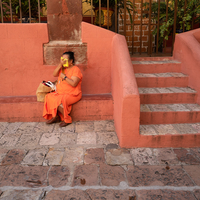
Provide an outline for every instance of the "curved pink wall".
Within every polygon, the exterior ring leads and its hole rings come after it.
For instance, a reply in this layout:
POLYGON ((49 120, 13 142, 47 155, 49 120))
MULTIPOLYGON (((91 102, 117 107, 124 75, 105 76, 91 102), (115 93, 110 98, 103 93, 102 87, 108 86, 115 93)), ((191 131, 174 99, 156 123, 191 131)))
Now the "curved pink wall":
POLYGON ((200 29, 195 29, 195 30, 180 34, 176 35, 175 43, 174 47, 174 51, 173 55, 175 59, 181 61, 182 72, 188 75, 189 75, 189 86, 197 91, 198 95, 197 99, 197 103, 200 103, 200 76, 200 29))
POLYGON ((114 114, 115 126, 121 147, 133 147, 133 143, 139 136, 139 131, 140 105, 140 101, 138 89, 134 73, 132 64, 128 50, 126 41, 124 36, 118 35, 113 36, 112 47, 111 68, 112 88, 112 92, 114 103, 114 114))
POLYGON ((102 28, 90 24, 85 22, 82 22, 82 41, 83 43, 87 43, 87 53, 88 63, 87 67, 83 71, 84 80, 83 81, 83 92, 92 94, 99 93, 111 93, 111 64, 110 60, 111 56, 111 48, 112 38, 116 34, 112 32, 102 28))

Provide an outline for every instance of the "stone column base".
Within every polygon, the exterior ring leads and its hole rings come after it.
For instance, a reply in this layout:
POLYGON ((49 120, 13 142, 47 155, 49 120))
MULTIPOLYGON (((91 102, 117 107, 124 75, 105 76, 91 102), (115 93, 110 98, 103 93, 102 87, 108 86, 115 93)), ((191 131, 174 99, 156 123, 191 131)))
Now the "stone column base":
POLYGON ((81 64, 86 65, 87 63, 87 44, 85 43, 73 42, 75 43, 64 41, 51 41, 47 44, 44 44, 44 64, 49 65, 58 65, 60 61, 60 58, 64 52, 69 51, 73 51, 75 55, 75 64, 81 64))

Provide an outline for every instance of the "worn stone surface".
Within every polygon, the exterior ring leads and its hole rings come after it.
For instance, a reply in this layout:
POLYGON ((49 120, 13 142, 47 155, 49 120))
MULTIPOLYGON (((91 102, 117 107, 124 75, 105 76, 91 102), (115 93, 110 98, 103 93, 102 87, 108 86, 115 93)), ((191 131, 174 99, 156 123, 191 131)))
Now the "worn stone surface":
POLYGON ((17 149, 12 149, 14 150, 10 150, 2 161, 1 164, 2 165, 7 165, 16 164, 20 164, 24 157, 26 152, 25 150, 17 149))
POLYGON ((97 144, 103 144, 107 145, 112 143, 114 144, 118 144, 118 140, 117 136, 115 132, 100 132, 98 133, 97 134, 97 144))
POLYGON ((84 164, 98 164, 103 163, 105 162, 104 151, 102 148, 89 148, 91 149, 87 149, 85 153, 84 160, 84 164))
POLYGON ((93 132, 94 130, 94 122, 77 122, 75 126, 75 132, 79 133, 88 132, 93 132))
POLYGON ((97 132, 103 132, 107 131, 109 132, 113 132, 115 131, 114 122, 115 121, 94 121, 94 131, 97 132))
POLYGON ((39 149, 30 150, 24 158, 21 164, 28 165, 42 165, 43 163, 44 158, 47 152, 47 150, 45 149, 41 149, 43 148, 39 149))
MULTIPOLYGON (((44 44, 44 63, 47 65, 57 65, 59 62, 60 56, 64 53, 62 52, 70 51, 74 52, 74 55, 76 59, 75 62, 76 64, 80 64, 87 65, 87 45, 86 43, 82 43, 72 44, 72 41, 67 41, 61 40, 63 41, 53 40, 55 41, 51 41, 47 44, 44 44)), ((65 21, 65 25, 70 22, 65 21)), ((77 33, 75 29, 75 35, 77 33)))
POLYGON ((200 111, 200 105, 196 104, 185 104, 187 108, 188 108, 192 111, 200 111))
POLYGON ((164 190, 138 190, 140 191, 136 191, 136 192, 138 199, 139 200, 173 200, 179 200, 177 199, 184 200, 196 200, 195 198, 190 191, 182 191, 164 190))
POLYGON ((127 172, 126 172, 129 185, 130 186, 134 187, 143 186, 193 186, 192 182, 188 176, 180 166, 160 167, 162 166, 129 166, 127 172))
POLYGON ((105 147, 106 151, 107 151, 111 149, 115 149, 119 148, 118 144, 114 144, 113 143, 106 145, 106 149, 105 147))
POLYGON ((77 140, 77 134, 75 133, 70 132, 72 133, 61 133, 60 140, 60 144, 63 145, 69 145, 76 144, 77 140))
POLYGON ((200 186, 200 166, 199 165, 195 166, 194 164, 194 166, 190 165, 191 166, 184 166, 184 168, 187 173, 188 175, 189 173, 189 175, 195 183, 196 185, 200 186))
POLYGON ((3 132, 3 134, 15 134, 20 126, 21 126, 22 122, 16 122, 12 123, 9 123, 8 126, 7 125, 3 132))
POLYGON ((62 163, 62 165, 75 164, 83 164, 83 147, 68 147, 70 148, 66 148, 65 151, 62 163))
POLYGON ((22 134, 16 145, 18 147, 28 147, 28 148, 37 146, 42 133, 26 133, 22 134))
POLYGON ((0 122, 0 138, 2 134, 6 128, 9 124, 8 122, 0 122))
POLYGON ((158 135, 158 134, 155 129, 154 129, 152 125, 140 125, 140 134, 143 135, 158 135))
POLYGON ((94 132, 81 132, 83 133, 78 133, 77 140, 77 144, 96 144, 96 133, 94 132))
POLYGON ((34 132, 34 127, 39 123, 37 122, 24 122, 26 123, 22 123, 17 130, 17 133, 22 133, 23 134, 24 133, 29 134, 34 132))
POLYGON ((39 144, 42 145, 54 145, 58 143, 59 143, 60 139, 60 133, 44 133, 41 138, 39 144))
POLYGON ((78 186, 76 185, 83 186, 93 186, 98 185, 98 167, 95 165, 79 165, 81 166, 76 166, 75 171, 74 169, 74 174, 73 185, 71 186, 78 186))
POLYGON ((188 151, 187 149, 174 149, 174 152, 177 156, 179 161, 180 161, 184 164, 192 164, 190 165, 200 164, 200 160, 199 160, 196 158, 189 152, 188 151))
POLYGON ((200 200, 200 190, 197 190, 193 191, 194 194, 197 200, 200 200))
POLYGON ((192 133, 197 133, 198 131, 192 127, 192 124, 176 124, 172 126, 176 127, 176 129, 177 129, 179 133, 183 134, 192 133))
POLYGON ((183 104, 169 104, 168 106, 171 110, 176 111, 191 111, 183 104))
POLYGON ((156 88, 159 92, 160 93, 173 93, 170 89, 166 88, 156 88))
POLYGON ((199 132, 200 134, 200 123, 193 123, 195 124, 191 124, 192 128, 196 130, 198 134, 199 132))
POLYGON ((140 112, 151 112, 149 105, 145 104, 141 104, 140 107, 140 112))
POLYGON ((53 131, 55 124, 46 124, 45 122, 41 122, 37 124, 34 128, 34 132, 47 133, 49 133, 53 131))
POLYGON ((96 199, 103 200, 136 200, 135 190, 134 192, 134 190, 112 190, 106 189, 108 190, 104 189, 104 190, 99 189, 97 190, 93 189, 90 189, 86 190, 86 191, 88 195, 89 195, 92 200, 98 200, 96 199))
POLYGON ((174 165, 179 164, 178 158, 177 158, 175 153, 171 150, 173 149, 167 148, 156 148, 158 149, 153 149, 153 153, 156 159, 158 160, 160 166, 161 165, 174 165))
POLYGON ((8 151, 7 149, 0 149, 0 164, 1 162, 6 155, 8 151))
POLYGON ((188 150, 198 161, 200 158, 200 148, 191 148, 188 150))
POLYGON ((61 165, 62 159, 63 159, 64 151, 63 149, 63 151, 54 149, 55 148, 50 148, 48 153, 43 162, 43 166, 56 165, 61 165))
POLYGON ((124 149, 112 149, 107 151, 105 157, 106 155, 106 160, 107 164, 112 165, 132 165, 133 163, 130 152, 128 150, 124 149))
POLYGON ((67 185, 69 177, 70 177, 70 172, 68 167, 66 166, 52 166, 52 167, 49 172, 48 176, 49 184, 50 185, 53 187, 59 187, 67 185))
POLYGON ((148 148, 137 148, 135 149, 131 149, 131 152, 133 160, 135 165, 157 165, 159 163, 156 156, 153 155, 152 149, 148 148))
POLYGON ((145 93, 148 94, 152 94, 150 93, 154 94, 152 93, 158 93, 156 89, 154 88, 139 88, 139 93, 141 94, 145 93))
POLYGON ((121 181, 125 181, 126 180, 125 177, 125 173, 122 167, 118 166, 110 166, 105 164, 101 164, 100 166, 100 170, 101 184, 105 186, 117 186, 119 185, 121 181))
POLYGON ((21 135, 22 134, 16 133, 12 133, 14 134, 6 134, 1 137, 0 144, 0 148, 1 146, 4 147, 14 147, 19 139, 21 135))
POLYGON ((74 133, 75 131, 75 123, 72 123, 68 125, 65 127, 61 127, 60 128, 59 123, 56 123, 54 128, 53 131, 55 133, 74 133))
POLYGON ((1 197, 0 198, 0 199, 7 200, 35 200, 40 198, 41 195, 42 197, 43 191, 41 190, 6 190, 8 191, 4 191, 1 197))
POLYGON ((14 165, 10 165, 7 169, 2 178, 1 177, 0 185, 1 187, 6 186, 15 186, 34 187, 40 187, 47 186, 47 172, 49 168, 50 167, 36 166, 28 166, 14 165))
POLYGON ((178 133, 174 127, 172 126, 174 125, 168 124, 157 124, 159 125, 154 125, 154 127, 158 133, 158 135, 173 134, 178 134, 178 133))
POLYGON ((148 105, 151 110, 157 112, 164 112, 171 111, 171 109, 165 104, 150 104, 148 105))
POLYGON ((64 199, 69 200, 79 200, 77 199, 84 200, 91 200, 87 193, 85 191, 74 189, 70 190, 64 191, 57 190, 53 190, 47 193, 47 197, 46 195, 45 200, 53 200, 57 199, 64 200, 64 199))

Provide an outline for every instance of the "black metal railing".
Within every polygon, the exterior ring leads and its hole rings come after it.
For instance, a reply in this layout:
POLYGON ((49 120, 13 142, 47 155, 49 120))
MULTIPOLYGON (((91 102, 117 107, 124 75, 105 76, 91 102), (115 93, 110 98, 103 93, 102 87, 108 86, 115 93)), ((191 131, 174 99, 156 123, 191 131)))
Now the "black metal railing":
MULTIPOLYGON (((9 0, 0 0, 0 7, 1 23, 7 22, 9 17, 12 24, 15 20, 13 20, 13 13, 17 14, 18 15, 17 17, 19 22, 23 22, 23 18, 24 20, 26 18, 25 22, 27 22, 32 23, 32 19, 33 15, 37 20, 37 22, 41 23, 41 13, 40 15, 41 9, 41 5, 46 6, 46 4, 44 0, 39 0, 35 1, 29 0, 13 0, 15 1, 9 0), (27 15, 23 16, 23 14, 25 11, 27 15)), ((36 22, 35 20, 34 22, 36 22)))
MULTIPOLYGON (((141 0, 132 0, 132 8, 131 12, 127 9, 130 8, 126 5, 131 1, 127 0, 116 0, 114 9, 115 15, 115 32, 122 34, 126 37, 132 37, 131 48, 129 43, 129 49, 132 54, 137 53, 141 54, 144 53, 143 46, 143 31, 144 26, 148 27, 148 32, 146 35, 148 38, 147 44, 147 49, 146 53, 150 56, 154 54, 166 53, 166 44, 169 37, 170 36, 172 42, 169 53, 172 54, 175 37, 177 28, 184 32, 190 30, 194 28, 195 21, 195 17, 198 18, 197 23, 200 23, 200 17, 197 16, 200 11, 200 2, 198 6, 199 10, 194 13, 191 8, 191 2, 196 0, 157 0, 156 2, 152 0, 147 1, 141 0), (136 36, 139 37, 139 41, 137 44, 137 52, 134 50, 136 46, 134 40, 135 36, 136 26, 139 27, 140 34, 136 36), (122 15, 123 20, 119 21, 119 16, 120 14, 119 9, 122 9, 123 14, 122 15), (123 23, 123 30, 119 31, 119 22, 123 23), (131 26, 132 35, 127 36, 127 32, 130 31, 130 25, 131 26), (140 4, 139 8, 135 9, 136 5, 140 4), (131 19, 129 18, 130 12, 131 14, 131 19), (181 12, 181 16, 179 16, 181 12), (173 22, 173 24, 169 24, 173 22)), ((99 21, 98 25, 102 27, 101 18, 102 2, 106 1, 106 0, 99 0, 99 17, 98 15, 99 21)), ((107 15, 109 15, 109 5, 111 0, 107 0, 107 10, 107 15)), ((91 1, 91 11, 93 11, 94 5, 92 0, 91 1)), ((107 29, 110 29, 109 24, 109 18, 107 18, 107 29)), ((94 24, 93 17, 93 12, 91 14, 91 23, 94 24)))

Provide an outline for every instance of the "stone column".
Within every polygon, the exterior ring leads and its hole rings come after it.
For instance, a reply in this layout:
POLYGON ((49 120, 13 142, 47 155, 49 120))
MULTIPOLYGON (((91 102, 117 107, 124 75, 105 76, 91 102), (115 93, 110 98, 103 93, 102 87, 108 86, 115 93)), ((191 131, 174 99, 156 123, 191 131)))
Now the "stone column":
POLYGON ((47 0, 47 19, 49 35, 49 43, 44 45, 44 60, 45 64, 50 65, 57 65, 61 56, 63 52, 68 51, 73 51, 75 54, 76 64, 87 64, 86 52, 87 54, 87 48, 86 44, 83 44, 81 40, 81 33, 82 11, 82 0, 47 0))

